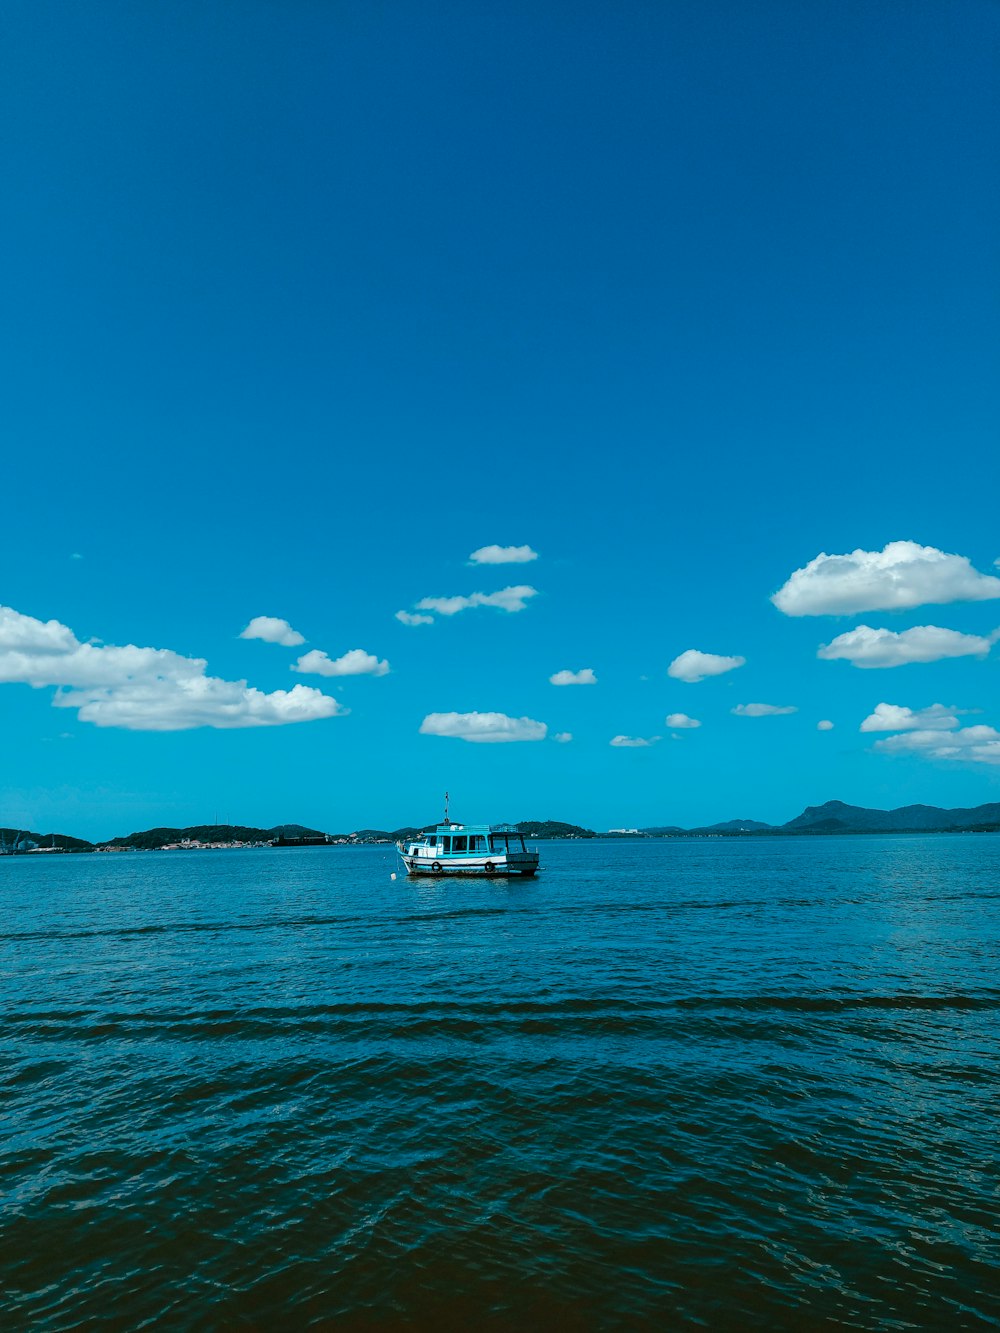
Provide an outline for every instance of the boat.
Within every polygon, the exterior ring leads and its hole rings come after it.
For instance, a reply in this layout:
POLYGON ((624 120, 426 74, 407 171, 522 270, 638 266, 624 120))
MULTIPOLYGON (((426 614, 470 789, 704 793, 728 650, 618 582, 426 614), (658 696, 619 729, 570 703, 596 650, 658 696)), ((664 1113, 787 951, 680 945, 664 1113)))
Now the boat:
POLYGON ((445 819, 435 827, 427 830, 416 837, 396 844, 408 875, 414 876, 484 876, 489 877, 534 876, 539 868, 539 855, 536 849, 526 847, 523 835, 514 824, 481 824, 467 825, 449 820, 446 794, 445 819))

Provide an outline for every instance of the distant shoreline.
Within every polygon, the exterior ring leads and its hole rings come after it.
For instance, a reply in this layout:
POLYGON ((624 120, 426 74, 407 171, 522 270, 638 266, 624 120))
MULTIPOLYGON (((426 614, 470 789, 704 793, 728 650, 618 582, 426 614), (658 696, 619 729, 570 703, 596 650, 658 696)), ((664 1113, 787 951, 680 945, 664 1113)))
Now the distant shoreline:
MULTIPOLYGON (((946 809, 923 805, 912 805, 888 811, 859 807, 835 801, 809 808, 785 825, 773 826, 750 820, 738 820, 687 829, 668 825, 599 831, 560 821, 522 821, 515 825, 526 837, 539 841, 613 840, 632 841, 685 838, 738 839, 769 837, 834 836, 864 834, 986 833, 1000 832, 1000 802, 969 808, 946 809)), ((0 855, 133 852, 138 851, 197 851, 266 848, 281 849, 324 846, 394 845, 436 825, 432 823, 391 830, 367 828, 350 833, 327 833, 297 824, 284 824, 267 829, 229 824, 151 828, 97 843, 63 834, 0 828, 0 855)))

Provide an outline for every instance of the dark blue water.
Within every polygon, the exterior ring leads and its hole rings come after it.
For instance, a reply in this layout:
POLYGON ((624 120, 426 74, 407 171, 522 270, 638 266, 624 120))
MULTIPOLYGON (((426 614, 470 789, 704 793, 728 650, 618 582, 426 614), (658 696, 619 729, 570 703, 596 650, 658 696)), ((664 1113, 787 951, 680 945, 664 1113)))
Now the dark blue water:
POLYGON ((0 1296, 4 1327, 345 1328, 985 1328, 1000 1320, 997 1079, 1000 1027, 1000 836, 941 836, 543 844, 543 875, 525 883, 393 880, 389 848, 4 858, 0 863, 0 1189, 0 1296))

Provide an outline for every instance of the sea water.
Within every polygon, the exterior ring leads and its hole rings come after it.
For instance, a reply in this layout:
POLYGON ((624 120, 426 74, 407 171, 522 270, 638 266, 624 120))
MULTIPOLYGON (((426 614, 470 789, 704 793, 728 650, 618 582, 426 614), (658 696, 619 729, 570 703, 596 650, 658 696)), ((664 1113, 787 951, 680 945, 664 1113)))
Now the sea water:
POLYGON ((5 1328, 675 1328, 983 1328, 1000 1321, 997 1208, 1000 839, 997 835, 606 841, 541 844, 543 871, 535 881, 396 880, 390 847, 36 856, 0 859, 0 1320, 5 1328))

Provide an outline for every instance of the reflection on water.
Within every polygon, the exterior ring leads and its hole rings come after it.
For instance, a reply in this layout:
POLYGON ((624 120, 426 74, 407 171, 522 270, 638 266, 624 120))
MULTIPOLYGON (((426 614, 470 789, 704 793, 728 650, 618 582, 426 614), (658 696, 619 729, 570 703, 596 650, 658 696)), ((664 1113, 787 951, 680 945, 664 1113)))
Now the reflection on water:
POLYGON ((541 878, 523 883, 390 880, 395 858, 382 848, 7 859, 0 864, 0 1049, 3 1059, 0 1270, 6 1323, 35 1328, 173 1326, 423 1326, 977 1328, 1000 1320, 996 1241, 995 1076, 1000 995, 1000 838, 965 836, 671 841, 546 845, 541 878))

